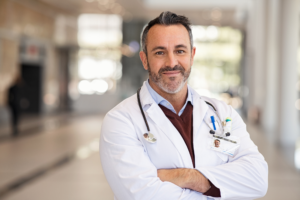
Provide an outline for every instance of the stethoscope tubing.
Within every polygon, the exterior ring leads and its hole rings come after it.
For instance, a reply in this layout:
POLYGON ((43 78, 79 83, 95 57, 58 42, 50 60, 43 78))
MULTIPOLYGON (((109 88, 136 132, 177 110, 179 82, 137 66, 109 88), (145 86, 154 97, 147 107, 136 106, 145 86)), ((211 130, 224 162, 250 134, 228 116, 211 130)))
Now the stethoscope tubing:
POLYGON ((140 109, 145 123, 148 131, 148 133, 150 133, 150 129, 146 118, 144 112, 142 108, 140 97, 140 92, 141 88, 139 88, 137 92, 137 98, 139 106, 140 109))
MULTIPOLYGON (((137 98, 139 106, 141 112, 146 126, 148 131, 148 133, 150 133, 150 129, 146 118, 144 112, 142 108, 140 97, 140 93, 141 89, 140 87, 137 91, 137 98)), ((207 104, 212 107, 215 112, 215 113, 220 121, 221 123, 221 119, 218 114, 217 111, 214 106, 210 103, 206 101, 205 100, 206 104, 207 104)), ((212 130, 213 130, 206 121, 205 119, 204 121, 208 127, 212 130)), ((219 124, 219 128, 220 127, 222 127, 222 125, 220 126, 219 122, 217 121, 215 121, 219 124)), ((224 128, 223 127, 223 132, 224 132, 224 128)))

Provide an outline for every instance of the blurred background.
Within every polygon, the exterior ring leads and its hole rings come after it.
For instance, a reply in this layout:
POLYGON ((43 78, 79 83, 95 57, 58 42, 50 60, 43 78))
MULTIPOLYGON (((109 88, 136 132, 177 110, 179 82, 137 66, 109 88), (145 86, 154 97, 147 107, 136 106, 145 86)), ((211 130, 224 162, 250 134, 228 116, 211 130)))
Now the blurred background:
POLYGON ((102 120, 105 113, 121 101, 134 94, 148 76, 139 58, 141 32, 147 22, 167 10, 187 16, 191 20, 196 52, 195 60, 188 83, 202 95, 220 99, 231 105, 243 116, 251 137, 269 164, 269 190, 264 200, 275 200, 279 199, 300 200, 300 117, 300 53, 299 49, 300 1, 294 0, 150 0, 0 0, 0 199, 14 200, 67 199, 113 199, 113 195, 102 171, 98 152, 99 138, 102 120))

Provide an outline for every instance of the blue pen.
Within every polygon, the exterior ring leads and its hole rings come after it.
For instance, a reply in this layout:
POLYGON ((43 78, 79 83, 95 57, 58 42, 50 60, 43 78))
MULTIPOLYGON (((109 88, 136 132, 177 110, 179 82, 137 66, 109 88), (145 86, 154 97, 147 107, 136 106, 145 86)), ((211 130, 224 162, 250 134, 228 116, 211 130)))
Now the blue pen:
POLYGON ((214 116, 211 116, 211 120, 213 125, 214 130, 216 130, 215 121, 214 116))

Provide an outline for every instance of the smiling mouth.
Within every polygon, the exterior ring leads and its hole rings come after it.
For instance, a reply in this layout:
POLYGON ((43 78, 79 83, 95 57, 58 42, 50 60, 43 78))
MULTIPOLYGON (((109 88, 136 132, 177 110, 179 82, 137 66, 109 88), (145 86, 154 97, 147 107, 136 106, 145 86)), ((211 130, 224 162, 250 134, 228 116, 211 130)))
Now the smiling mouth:
POLYGON ((168 71, 162 73, 165 75, 175 75, 180 73, 181 72, 177 70, 175 71, 168 71))

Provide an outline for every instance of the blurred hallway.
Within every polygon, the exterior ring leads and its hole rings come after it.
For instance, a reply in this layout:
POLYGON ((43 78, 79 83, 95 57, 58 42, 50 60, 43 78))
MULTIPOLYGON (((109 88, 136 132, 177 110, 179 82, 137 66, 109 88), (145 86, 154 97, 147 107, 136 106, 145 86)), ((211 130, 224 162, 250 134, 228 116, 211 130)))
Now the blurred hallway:
MULTIPOLYGON (((101 170, 100 161, 98 153, 98 141, 101 124, 102 116, 94 116, 82 117, 66 120, 71 116, 65 116, 63 124, 59 126, 53 126, 54 119, 48 120, 43 130, 37 130, 38 134, 34 134, 26 136, 13 140, 0 141, 0 160, 1 165, 0 176, 0 188, 1 194, 8 192, 14 195, 9 198, 18 199, 91 199, 89 198, 103 196, 99 191, 105 192, 109 189, 101 170), (25 182, 22 186, 20 192, 24 190, 25 194, 12 190, 14 184, 22 184, 22 181, 29 180, 34 177, 37 177, 31 181, 25 182), (33 191, 29 189, 31 184, 33 184, 33 191), (49 124, 52 128, 47 128, 49 124), (76 191, 80 192, 77 195, 76 191), (18 196, 12 197, 16 194, 18 196)), ((57 120, 61 121, 63 117, 59 116, 57 120)))
POLYGON ((300 0, 125 0, 0 0, 0 199, 11 200, 52 200, 113 199, 113 195, 102 172, 98 151, 99 137, 103 115, 118 103, 135 93, 148 77, 148 72, 144 69, 139 57, 141 33, 146 24, 162 12, 168 10, 189 18, 192 24, 193 45, 197 48, 188 84, 202 96, 212 97, 223 101, 238 111, 247 121, 249 134, 269 163, 269 190, 264 200, 300 200, 300 47, 299 43, 300 11, 300 0), (19 134, 14 134, 18 128, 19 134))
MULTIPOLYGON (((0 161, 1 165, 0 174, 0 198, 7 200, 17 200, 21 199, 40 200, 51 200, 55 199, 60 200, 78 200, 87 199, 92 200, 94 199, 113 200, 113 194, 106 180, 102 171, 98 151, 98 141, 103 115, 91 115, 74 117, 65 116, 67 123, 63 123, 59 126, 53 126, 49 120, 48 122, 51 129, 44 126, 43 130, 38 130, 39 134, 28 135, 15 140, 10 140, 0 141, 0 161)), ((267 194, 262 200, 280 200, 285 199, 294 200, 298 200, 300 195, 300 175, 296 170, 292 162, 288 161, 281 150, 270 143, 267 138, 263 135, 259 127, 248 123, 248 130, 253 141, 257 144, 260 151, 265 157, 269 165, 269 189, 267 194)), ((62 117, 58 116, 60 122, 62 117)))

